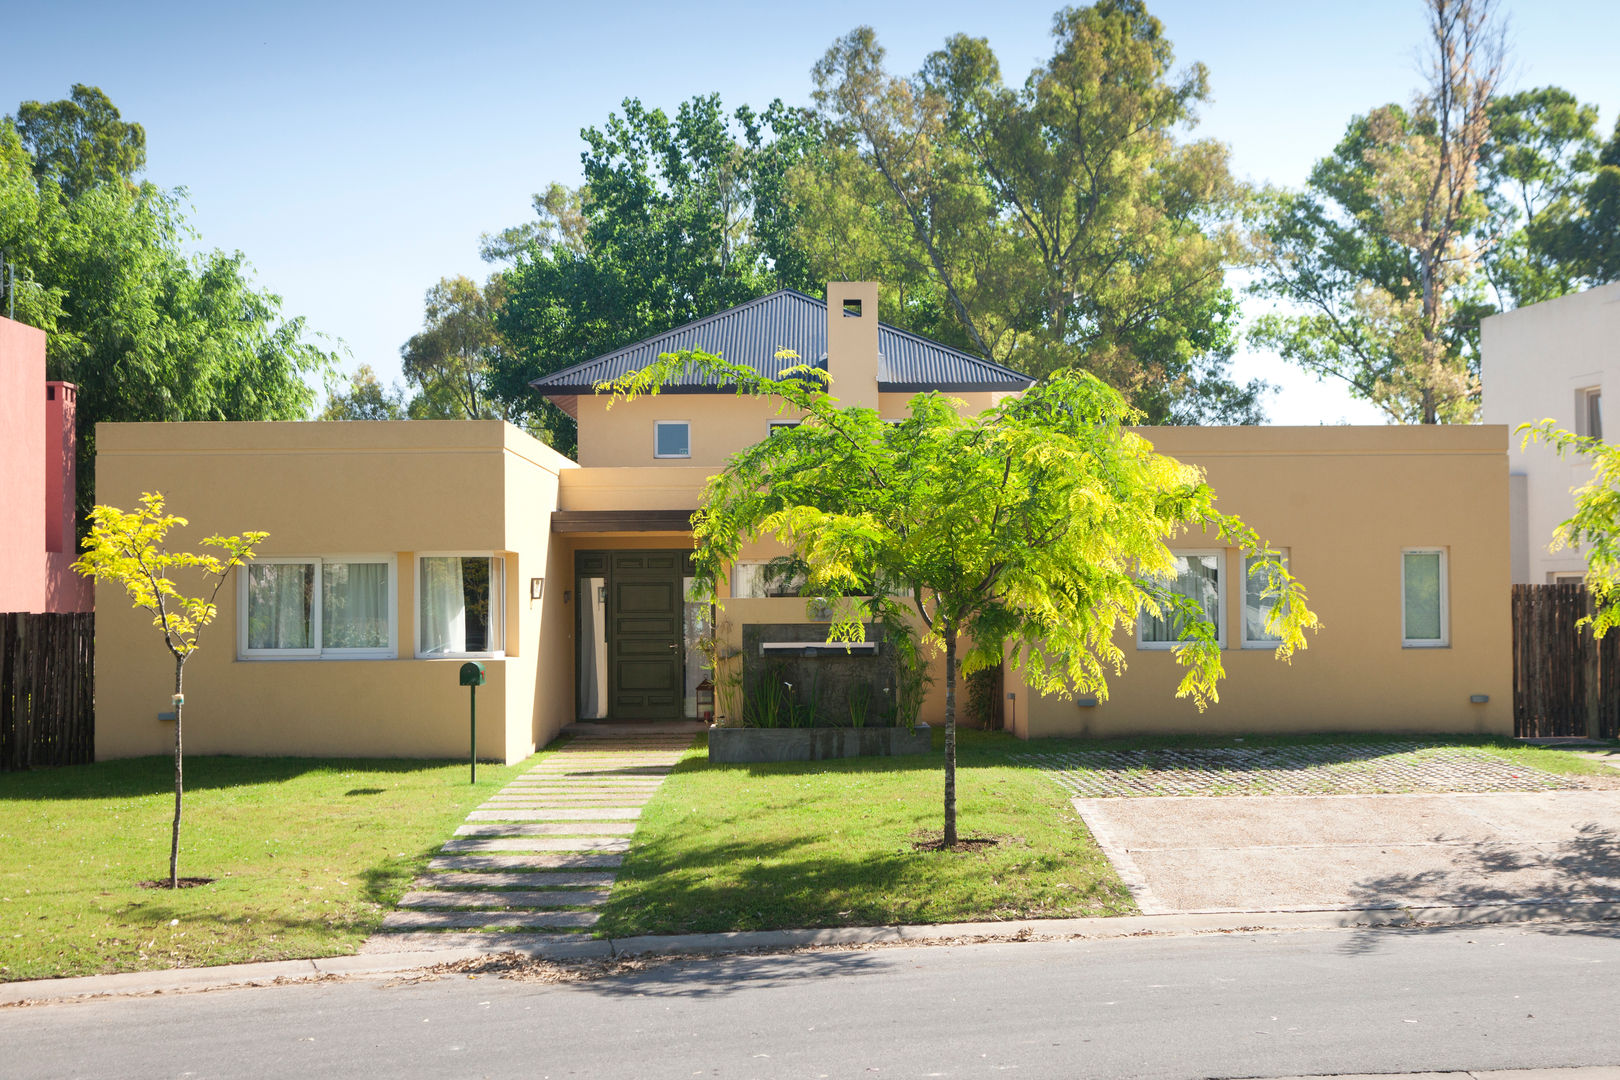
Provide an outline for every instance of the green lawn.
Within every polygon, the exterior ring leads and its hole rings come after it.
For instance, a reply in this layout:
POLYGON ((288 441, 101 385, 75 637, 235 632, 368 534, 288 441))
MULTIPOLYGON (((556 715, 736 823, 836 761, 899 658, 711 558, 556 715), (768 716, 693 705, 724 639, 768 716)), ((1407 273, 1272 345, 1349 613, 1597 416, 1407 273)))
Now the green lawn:
POLYGON ((1004 755, 1028 746, 1007 736, 962 732, 958 774, 959 829, 963 837, 993 837, 993 846, 955 852, 919 851, 915 842, 937 836, 941 827, 943 776, 940 757, 738 766, 710 765, 701 746, 686 756, 648 805, 598 931, 617 937, 637 934, 1109 915, 1135 912, 1128 893, 1081 823, 1061 788, 1039 772, 1010 764, 1004 755))
POLYGON ((467 763, 206 757, 188 759, 180 874, 217 878, 212 885, 176 891, 142 888, 140 881, 167 877, 172 799, 172 758, 158 757, 21 773, 0 773, 0 981, 353 953, 469 810, 524 767, 479 765, 479 784, 469 785, 467 763))

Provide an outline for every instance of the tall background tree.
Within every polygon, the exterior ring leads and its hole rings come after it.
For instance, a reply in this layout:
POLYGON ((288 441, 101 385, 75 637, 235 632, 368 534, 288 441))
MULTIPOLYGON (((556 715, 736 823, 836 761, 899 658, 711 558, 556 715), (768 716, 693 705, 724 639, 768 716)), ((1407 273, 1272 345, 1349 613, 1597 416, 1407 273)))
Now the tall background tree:
POLYGON ((179 195, 135 179, 145 157, 144 134, 138 125, 126 123, 101 91, 78 85, 67 102, 23 103, 16 118, 0 119, 0 250, 15 268, 15 317, 48 332, 48 377, 77 383, 79 505, 83 516, 93 501, 94 424, 103 421, 253 420, 304 419, 316 393, 306 380, 331 370, 332 354, 309 340, 302 319, 282 317, 280 297, 255 286, 242 253, 213 250, 192 256, 185 250, 194 239, 179 195))
POLYGON ((501 265, 485 292, 498 291, 493 324, 503 343, 482 368, 491 409, 546 434, 559 451, 574 452, 574 422, 553 405, 536 399, 527 384, 540 376, 781 287, 815 288, 815 278, 793 239, 797 212, 786 196, 787 173, 815 141, 807 114, 775 102, 761 113, 744 106, 728 114, 715 94, 683 102, 672 117, 630 98, 602 127, 584 129, 583 186, 576 190, 554 184, 535 199, 536 220, 484 239, 485 257, 501 265))
POLYGON ((1479 320, 1494 312, 1551 298, 1620 276, 1620 245, 1620 137, 1601 147, 1596 133, 1597 109, 1554 85, 1510 93, 1502 86, 1505 61, 1504 30, 1492 0, 1427 0, 1426 82, 1409 109, 1391 103, 1352 120, 1333 154, 1317 163, 1302 191, 1268 191, 1257 206, 1255 293, 1281 302, 1279 309, 1256 320, 1251 339, 1323 378, 1339 380, 1357 397, 1372 402, 1398 423, 1472 422, 1478 414, 1479 320))
POLYGON ((909 78, 888 74, 874 31, 863 26, 837 41, 813 70, 821 146, 794 175, 800 239, 820 277, 876 278, 891 286, 884 313, 889 320, 1039 376, 1068 368, 1091 371, 1119 390, 1153 422, 1256 422, 1262 384, 1237 385, 1226 372, 1237 341, 1237 302, 1224 277, 1239 248, 1232 223, 1245 194, 1229 173, 1224 145, 1185 138, 1210 90, 1202 64, 1174 73, 1174 53, 1161 23, 1137 0, 1103 0, 1091 7, 1063 9, 1053 18, 1054 55, 1016 87, 1004 84, 998 61, 985 40, 954 35, 909 78))

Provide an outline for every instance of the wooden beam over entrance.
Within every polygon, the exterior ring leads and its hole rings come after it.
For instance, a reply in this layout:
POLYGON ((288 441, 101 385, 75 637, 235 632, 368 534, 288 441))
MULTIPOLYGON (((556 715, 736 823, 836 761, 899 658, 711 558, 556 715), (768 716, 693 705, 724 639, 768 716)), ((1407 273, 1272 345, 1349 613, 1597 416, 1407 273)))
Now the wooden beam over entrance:
POLYGON ((556 533, 603 532, 690 532, 691 526, 690 519, 696 510, 559 510, 551 513, 551 530, 556 533))

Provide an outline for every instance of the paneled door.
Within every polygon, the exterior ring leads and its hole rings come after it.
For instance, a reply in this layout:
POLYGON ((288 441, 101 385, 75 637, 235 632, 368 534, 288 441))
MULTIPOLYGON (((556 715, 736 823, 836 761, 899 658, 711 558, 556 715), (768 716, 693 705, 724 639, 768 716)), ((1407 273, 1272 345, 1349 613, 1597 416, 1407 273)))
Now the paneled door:
POLYGON ((683 651, 683 578, 688 569, 689 553, 681 551, 627 551, 579 553, 580 572, 604 570, 606 595, 605 616, 607 670, 606 720, 675 720, 683 717, 685 659, 683 651))

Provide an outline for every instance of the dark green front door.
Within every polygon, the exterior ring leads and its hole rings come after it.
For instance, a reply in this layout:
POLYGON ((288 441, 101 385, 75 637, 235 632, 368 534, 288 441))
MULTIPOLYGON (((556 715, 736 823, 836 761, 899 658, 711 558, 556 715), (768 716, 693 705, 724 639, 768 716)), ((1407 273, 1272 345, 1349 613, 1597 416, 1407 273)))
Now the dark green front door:
POLYGON ((576 558, 581 572, 605 576, 606 601, 605 608, 607 699, 605 720, 677 720, 684 716, 683 587, 691 553, 682 551, 580 552, 576 558))

